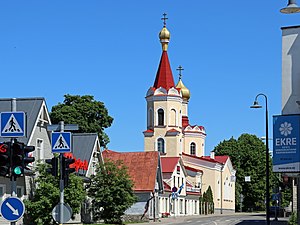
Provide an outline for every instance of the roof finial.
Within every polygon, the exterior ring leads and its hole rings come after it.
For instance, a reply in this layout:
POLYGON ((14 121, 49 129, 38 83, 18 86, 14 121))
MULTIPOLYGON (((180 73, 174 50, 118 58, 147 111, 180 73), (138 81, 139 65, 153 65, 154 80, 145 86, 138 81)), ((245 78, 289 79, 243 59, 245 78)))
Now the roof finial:
POLYGON ((182 70, 184 70, 184 69, 180 64, 176 70, 180 71, 179 72, 179 80, 181 80, 182 74, 182 70))
POLYGON ((164 21, 163 23, 164 25, 162 29, 159 34, 160 41, 162 45, 163 51, 167 51, 168 45, 170 38, 170 33, 166 27, 166 20, 169 18, 165 17, 168 15, 165 13, 163 13, 163 18, 160 19, 164 21))
POLYGON ((165 17, 168 15, 165 13, 163 13, 163 18, 160 19, 164 21, 163 23, 165 28, 166 26, 166 20, 169 18, 165 17))

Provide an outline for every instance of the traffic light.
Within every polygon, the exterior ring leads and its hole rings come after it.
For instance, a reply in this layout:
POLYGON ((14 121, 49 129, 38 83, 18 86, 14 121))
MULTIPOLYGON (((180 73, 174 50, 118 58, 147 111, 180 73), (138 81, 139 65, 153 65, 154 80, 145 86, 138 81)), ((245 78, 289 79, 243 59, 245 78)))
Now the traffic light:
POLYGON ((51 167, 46 169, 46 172, 51 174, 52 176, 57 177, 58 175, 58 158, 54 157, 51 159, 46 159, 45 162, 50 165, 51 165, 51 167))
POLYGON ((64 155, 62 158, 62 178, 64 181, 64 185, 65 187, 68 186, 69 180, 69 174, 73 173, 74 171, 75 173, 75 168, 70 168, 70 165, 74 163, 75 161, 75 159, 70 158, 66 158, 64 155))
POLYGON ((24 170, 28 170, 30 171, 29 167, 28 169, 28 164, 33 163, 35 160, 35 158, 29 155, 29 153, 34 151, 35 149, 35 147, 33 146, 29 146, 23 145, 24 156, 23 159, 23 166, 24 170))
POLYGON ((35 150, 35 147, 33 146, 26 146, 24 143, 18 142, 15 140, 13 144, 12 142, 11 161, 11 168, 12 176, 16 178, 22 176, 27 168, 28 164, 34 162, 34 157, 29 157, 28 154, 29 153, 35 150))
POLYGON ((2 142, 4 143, 0 143, 0 176, 6 177, 6 175, 9 175, 10 171, 9 172, 10 166, 10 156, 11 148, 10 150, 11 144, 10 142, 2 142))
POLYGON ((24 173, 23 162, 24 156, 23 145, 25 144, 18 142, 14 141, 16 142, 12 143, 11 160, 11 167, 12 177, 19 177, 24 173))

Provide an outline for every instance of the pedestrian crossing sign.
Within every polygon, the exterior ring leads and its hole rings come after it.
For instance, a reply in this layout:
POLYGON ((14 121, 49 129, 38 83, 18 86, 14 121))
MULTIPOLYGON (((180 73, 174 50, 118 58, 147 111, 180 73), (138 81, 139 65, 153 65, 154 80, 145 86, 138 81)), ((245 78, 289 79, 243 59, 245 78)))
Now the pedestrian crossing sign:
POLYGON ((52 153, 62 153, 71 152, 71 132, 53 132, 52 135, 52 153))
POLYGON ((3 137, 22 137, 26 136, 25 127, 26 129, 25 122, 26 122, 25 117, 25 113, 20 111, 18 112, 1 112, 0 118, 1 130, 0 136, 3 137))

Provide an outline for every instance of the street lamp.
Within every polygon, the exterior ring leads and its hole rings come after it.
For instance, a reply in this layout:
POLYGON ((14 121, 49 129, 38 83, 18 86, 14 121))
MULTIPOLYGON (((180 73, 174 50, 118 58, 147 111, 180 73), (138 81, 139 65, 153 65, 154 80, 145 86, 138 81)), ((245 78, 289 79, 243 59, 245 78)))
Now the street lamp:
POLYGON ((296 0, 289 0, 287 7, 281 9, 280 12, 283 13, 287 14, 296 13, 300 12, 300 7, 297 5, 296 0))
POLYGON ((265 107, 266 133, 266 217, 267 225, 270 225, 270 211, 269 206, 270 208, 270 204, 269 181, 269 157, 268 134, 268 118, 267 97, 265 94, 259 93, 255 98, 255 100, 252 106, 249 107, 252 108, 262 108, 261 104, 260 106, 257 100, 259 96, 264 96, 265 100, 265 107))

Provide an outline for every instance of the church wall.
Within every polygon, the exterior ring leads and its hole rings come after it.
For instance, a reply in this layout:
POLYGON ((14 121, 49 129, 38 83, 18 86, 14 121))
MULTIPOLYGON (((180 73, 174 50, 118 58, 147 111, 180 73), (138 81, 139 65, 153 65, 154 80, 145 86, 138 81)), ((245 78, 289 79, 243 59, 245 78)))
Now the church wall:
POLYGON ((157 110, 161 108, 164 110, 164 118, 165 126, 169 128, 170 129, 171 127, 176 128, 181 127, 182 124, 181 119, 181 102, 171 101, 155 101, 154 104, 154 122, 156 126, 157 124, 158 119, 157 116, 157 110), (172 124, 172 125, 169 124, 170 120, 170 113, 172 109, 175 109, 176 113, 176 125, 172 124))
POLYGON ((222 178, 223 176, 222 183, 223 194, 222 198, 223 202, 222 203, 222 207, 223 209, 235 211, 235 182, 233 182, 232 177, 231 171, 230 170, 226 163, 224 169, 224 170, 222 173, 222 178))
POLYGON ((194 135, 192 136, 184 135, 184 152, 187 154, 191 154, 190 150, 190 146, 193 141, 196 145, 196 156, 200 157, 203 156, 204 156, 204 144, 205 140, 202 136, 194 135))

